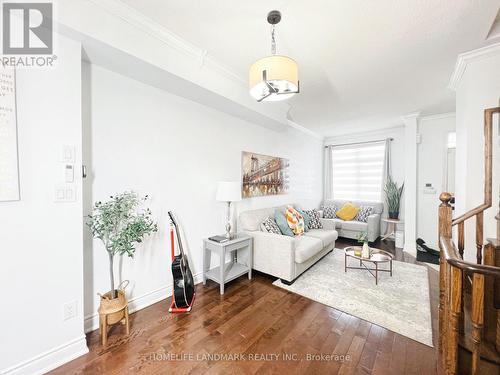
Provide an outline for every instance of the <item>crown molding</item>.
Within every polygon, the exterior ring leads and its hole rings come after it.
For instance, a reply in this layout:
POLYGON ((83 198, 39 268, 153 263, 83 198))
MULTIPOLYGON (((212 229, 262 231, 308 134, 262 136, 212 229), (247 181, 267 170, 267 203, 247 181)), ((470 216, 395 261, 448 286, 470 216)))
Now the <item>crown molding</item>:
POLYGON ((304 133, 313 137, 317 139, 323 141, 325 137, 307 128, 292 121, 288 119, 287 122, 288 125, 293 128, 304 133))
MULTIPOLYGON (((120 19, 129 25, 160 41, 173 50, 182 54, 192 60, 198 65, 200 69, 204 68, 232 82, 246 91, 248 91, 248 81, 231 68, 210 55, 207 51, 188 41, 171 31, 157 22, 146 16, 134 8, 126 4, 119 0, 87 0, 91 3, 100 8, 109 14, 120 19)), ((290 104, 281 102, 273 104, 285 112, 290 111, 290 104)))
POLYGON ((377 138, 386 136, 389 133, 397 131, 404 129, 404 125, 402 124, 400 125, 395 125, 387 126, 370 130, 358 130, 354 132, 343 132, 336 134, 330 135, 324 138, 325 146, 329 143, 341 140, 363 139, 372 137, 377 138))
MULTIPOLYGON (((184 39, 171 31, 157 22, 146 16, 134 8, 126 4, 119 0, 88 0, 111 15, 120 19, 135 28, 158 40, 174 50, 195 61, 199 68, 205 68, 225 78, 246 90, 248 85, 247 81, 229 67, 211 56, 207 51, 184 39)), ((287 125, 319 139, 324 139, 320 135, 298 124, 292 122, 288 120, 287 125)), ((274 103, 288 113, 291 107, 289 103, 274 103)))
POLYGON ((466 70, 468 64, 473 61, 491 56, 500 53, 500 43, 496 43, 460 54, 458 56, 455 66, 455 68, 450 79, 448 86, 449 89, 456 91, 461 81, 466 70))
POLYGON ((237 83, 246 87, 247 82, 229 67, 212 57, 206 51, 181 37, 171 31, 138 11, 130 6, 118 0, 89 0, 93 3, 106 11, 112 15, 119 18, 149 35, 159 40, 179 52, 198 61, 200 67, 206 67, 216 72, 237 83))
POLYGON ((435 114, 423 116, 418 119, 421 121, 425 121, 442 119, 456 116, 456 113, 454 112, 449 112, 445 113, 435 114))
POLYGON ((402 116, 401 115, 401 119, 405 122, 411 120, 418 119, 421 113, 420 111, 412 113, 402 116))

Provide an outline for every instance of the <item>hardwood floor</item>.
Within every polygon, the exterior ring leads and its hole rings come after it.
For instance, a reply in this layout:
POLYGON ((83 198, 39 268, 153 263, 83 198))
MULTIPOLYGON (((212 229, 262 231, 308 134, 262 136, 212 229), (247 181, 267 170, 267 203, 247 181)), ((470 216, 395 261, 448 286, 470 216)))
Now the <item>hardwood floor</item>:
MULTIPOLYGON (((174 315, 168 314, 169 298, 131 315, 131 333, 129 337, 124 337, 124 327, 114 327, 110 333, 108 348, 101 347, 97 330, 87 335, 89 353, 51 372, 53 374, 125 374, 129 373, 154 374, 230 374, 234 373, 261 374, 436 374, 436 350, 432 348, 368 322, 272 285, 275 278, 256 272, 252 281, 243 277, 228 284, 225 295, 220 296, 218 286, 211 282, 197 285, 197 298, 192 314, 174 315)), ((437 319, 438 279, 436 271, 429 269, 430 294, 435 346, 437 342, 437 319)), ((403 254, 395 250, 392 242, 377 242, 374 246, 394 252, 402 259, 403 254)), ((338 240, 335 247, 342 248, 352 243, 338 240)), ((412 262, 416 260, 407 257, 404 261, 412 262)))

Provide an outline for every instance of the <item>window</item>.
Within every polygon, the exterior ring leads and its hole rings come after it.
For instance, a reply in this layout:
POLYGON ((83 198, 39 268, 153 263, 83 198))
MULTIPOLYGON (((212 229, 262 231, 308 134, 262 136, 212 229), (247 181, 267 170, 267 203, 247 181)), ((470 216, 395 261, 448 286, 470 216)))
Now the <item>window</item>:
POLYGON ((382 197, 382 185, 385 150, 385 142, 376 142, 372 143, 358 144, 332 147, 332 191, 334 199, 380 201, 382 197))

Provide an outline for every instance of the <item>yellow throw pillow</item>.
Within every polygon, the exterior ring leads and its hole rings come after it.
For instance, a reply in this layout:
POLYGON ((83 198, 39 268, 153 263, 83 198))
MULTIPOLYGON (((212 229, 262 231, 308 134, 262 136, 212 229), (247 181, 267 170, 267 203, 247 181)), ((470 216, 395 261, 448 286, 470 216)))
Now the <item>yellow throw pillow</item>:
POLYGON ((348 221, 353 220, 356 216, 358 213, 360 208, 349 202, 345 204, 344 205, 341 209, 336 212, 337 217, 338 217, 343 220, 348 221))

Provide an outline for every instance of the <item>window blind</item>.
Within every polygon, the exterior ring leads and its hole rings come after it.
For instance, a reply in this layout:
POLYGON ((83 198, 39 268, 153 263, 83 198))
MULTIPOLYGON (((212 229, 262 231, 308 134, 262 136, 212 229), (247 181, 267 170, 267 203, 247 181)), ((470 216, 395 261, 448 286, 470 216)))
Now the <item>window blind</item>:
POLYGON ((334 199, 358 200, 373 201, 380 201, 382 197, 382 191, 383 167, 385 152, 385 141, 361 144, 354 144, 333 147, 331 156, 332 158, 332 190, 334 199))

